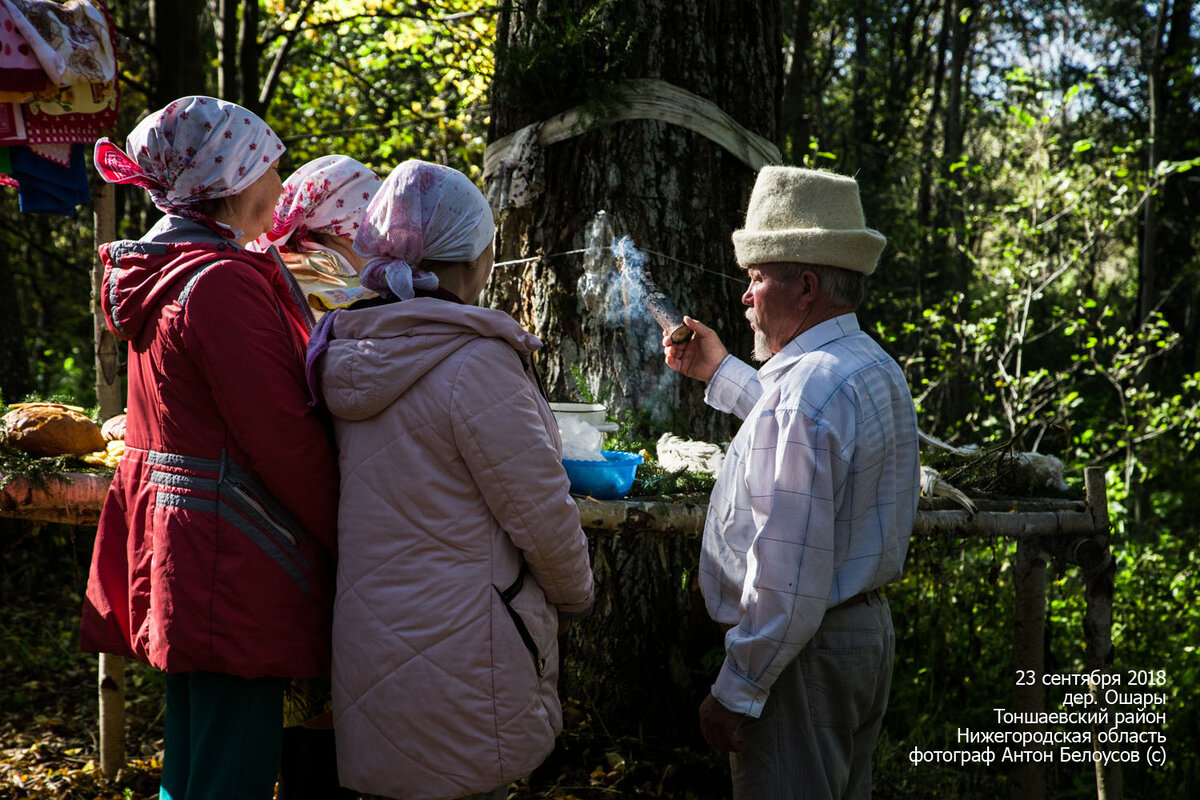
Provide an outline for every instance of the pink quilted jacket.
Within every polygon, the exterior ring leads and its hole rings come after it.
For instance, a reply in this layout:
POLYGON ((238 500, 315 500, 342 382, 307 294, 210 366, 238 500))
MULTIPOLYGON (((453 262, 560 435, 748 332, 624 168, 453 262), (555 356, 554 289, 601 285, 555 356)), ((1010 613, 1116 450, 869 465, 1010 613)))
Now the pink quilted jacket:
POLYGON ((339 557, 333 635, 333 686, 339 774, 344 785, 362 792, 404 799, 449 798, 490 790, 529 774, 550 752, 562 721, 555 683, 559 671, 555 636, 558 612, 581 613, 592 604, 592 580, 585 540, 561 461, 557 428, 532 372, 530 357, 541 343, 502 312, 427 297, 375 308, 340 312, 333 327, 333 340, 318 366, 323 395, 334 417, 342 479, 339 518, 339 557))

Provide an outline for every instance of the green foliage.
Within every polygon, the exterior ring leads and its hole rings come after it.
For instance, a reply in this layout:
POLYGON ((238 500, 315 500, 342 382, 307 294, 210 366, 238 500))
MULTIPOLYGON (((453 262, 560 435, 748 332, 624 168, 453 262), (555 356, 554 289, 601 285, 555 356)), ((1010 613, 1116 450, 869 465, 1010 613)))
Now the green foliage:
POLYGON ((386 176, 394 164, 413 157, 448 164, 478 177, 488 119, 484 95, 491 76, 495 9, 461 0, 442 0, 411 6, 400 2, 357 1, 318 3, 304 20, 288 7, 279 10, 279 35, 268 44, 267 55, 274 57, 285 42, 293 42, 267 117, 289 147, 285 172, 330 151, 350 154, 386 176))
MULTIPOLYGON (((1117 569, 1114 635, 1115 669, 1167 669, 1171 680, 1166 707, 1169 765, 1165 770, 1126 769, 1126 787, 1139 791, 1195 786, 1200 768, 1193 757, 1196 725, 1177 710, 1191 707, 1200 692, 1195 650, 1200 618, 1184 611, 1179 597, 1199 590, 1195 568, 1195 501, 1200 484, 1192 467, 1200 434, 1200 392, 1196 373, 1178 367, 1195 349, 1156 307, 1139 317, 1137 222, 1170 179, 1195 167, 1194 158, 1145 167, 1143 141, 1101 145, 1087 130, 1085 108, 1094 107, 1093 85, 1085 81, 1060 92, 1029 71, 1012 70, 1003 96, 986 109, 970 150, 939 179, 943 199, 961 206, 963 226, 941 232, 972 270, 959 290, 926 297, 918 308, 900 292, 885 292, 875 299, 876 334, 898 357, 910 378, 923 427, 950 441, 982 445, 981 457, 1027 448, 1061 456, 1071 477, 1090 464, 1107 467, 1117 569)), ((1003 790, 1004 770, 982 767, 941 770, 903 762, 911 748, 954 749, 957 727, 996 728, 989 709, 1011 706, 1012 545, 973 542, 969 547, 917 539, 910 554, 905 579, 892 596, 901 644, 885 746, 896 748, 886 771, 895 785, 916 787, 933 780, 937 796, 976 796, 1003 790)), ((1082 671, 1082 584, 1077 570, 1059 568, 1050 590, 1047 671, 1082 671)), ((1091 764, 1078 769, 1055 765, 1047 777, 1056 797, 1095 796, 1091 764)), ((957 477, 970 486, 969 465, 957 477)), ((1188 270, 1181 270, 1173 288, 1182 286, 1188 270)))

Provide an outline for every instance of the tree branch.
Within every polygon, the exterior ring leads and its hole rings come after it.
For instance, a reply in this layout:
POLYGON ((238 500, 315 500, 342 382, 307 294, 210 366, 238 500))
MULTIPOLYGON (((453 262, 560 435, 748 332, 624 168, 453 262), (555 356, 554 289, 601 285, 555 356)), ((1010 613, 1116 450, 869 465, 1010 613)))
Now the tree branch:
POLYGON ((436 24, 453 23, 476 17, 493 15, 497 11, 496 6, 472 11, 461 12, 440 17, 436 17, 410 12, 356 14, 346 17, 323 21, 307 26, 308 29, 317 29, 340 26, 345 23, 363 19, 390 19, 394 20, 405 19, 436 24))
MULTIPOLYGON (((284 33, 284 39, 273 60, 267 76, 260 90, 259 97, 260 107, 265 109, 271 97, 280 78, 282 68, 299 33, 303 28, 299 23, 284 33)), ((305 0, 305 5, 299 10, 300 20, 304 19, 315 3, 315 0, 305 0)))

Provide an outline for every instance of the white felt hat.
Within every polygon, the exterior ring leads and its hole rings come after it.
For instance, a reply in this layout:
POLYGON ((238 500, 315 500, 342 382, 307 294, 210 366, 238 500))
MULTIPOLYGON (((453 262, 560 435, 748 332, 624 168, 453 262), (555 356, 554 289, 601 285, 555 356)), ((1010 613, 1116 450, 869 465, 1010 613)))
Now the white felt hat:
POLYGON ((738 263, 743 266, 779 262, 825 265, 871 274, 886 243, 885 237, 877 231, 866 227, 856 180, 826 171, 768 165, 759 172, 750 200, 744 228, 734 232, 732 236, 738 263))

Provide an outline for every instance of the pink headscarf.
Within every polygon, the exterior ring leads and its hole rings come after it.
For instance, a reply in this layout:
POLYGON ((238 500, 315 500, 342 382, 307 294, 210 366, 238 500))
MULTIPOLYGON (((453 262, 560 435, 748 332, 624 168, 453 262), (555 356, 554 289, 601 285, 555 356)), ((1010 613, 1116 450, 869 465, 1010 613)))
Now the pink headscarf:
POLYGON ((230 238, 239 238, 242 234, 193 210, 192 206, 201 201, 240 194, 266 173, 285 150, 284 145, 262 119, 238 105, 210 97, 191 96, 178 99, 145 119, 128 135, 125 151, 104 137, 95 144, 94 165, 104 180, 110 183, 133 184, 147 189, 155 205, 162 211, 195 220, 230 238))
POLYGON ((436 275, 416 268, 425 259, 454 262, 473 261, 487 248, 495 233, 493 213, 482 193, 465 175, 451 168, 418 160, 409 160, 398 165, 387 178, 369 205, 354 242, 355 251, 370 259, 359 276, 362 285, 381 294, 390 294, 402 300, 412 299, 415 289, 432 290, 439 286, 436 275))
POLYGON ((281 246, 289 243, 304 249, 322 249, 308 236, 312 232, 321 232, 353 239, 369 203, 381 186, 383 180, 371 170, 356 160, 344 155, 331 155, 315 159, 297 169, 283 184, 282 194, 275 205, 273 228, 255 240, 253 249, 266 250, 270 245, 281 246))

